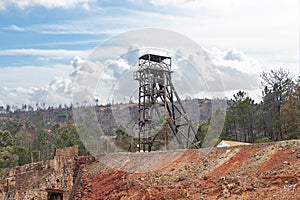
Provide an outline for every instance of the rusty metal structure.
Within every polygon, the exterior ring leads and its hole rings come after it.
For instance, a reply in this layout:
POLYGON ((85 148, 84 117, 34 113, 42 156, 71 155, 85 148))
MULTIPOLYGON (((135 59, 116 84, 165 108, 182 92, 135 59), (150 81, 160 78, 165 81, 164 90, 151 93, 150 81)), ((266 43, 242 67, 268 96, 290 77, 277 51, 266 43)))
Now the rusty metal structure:
POLYGON ((194 146, 198 147, 195 141, 199 141, 196 135, 196 132, 193 126, 173 85, 171 76, 173 71, 171 69, 171 57, 149 54, 139 57, 139 67, 134 73, 134 79, 139 82, 138 122, 139 129, 138 144, 138 151, 148 151, 150 152, 157 135, 157 131, 155 129, 158 121, 168 127, 169 132, 171 132, 171 138, 166 130, 165 137, 165 144, 170 144, 171 140, 174 144, 175 148, 189 148, 190 146, 194 146))

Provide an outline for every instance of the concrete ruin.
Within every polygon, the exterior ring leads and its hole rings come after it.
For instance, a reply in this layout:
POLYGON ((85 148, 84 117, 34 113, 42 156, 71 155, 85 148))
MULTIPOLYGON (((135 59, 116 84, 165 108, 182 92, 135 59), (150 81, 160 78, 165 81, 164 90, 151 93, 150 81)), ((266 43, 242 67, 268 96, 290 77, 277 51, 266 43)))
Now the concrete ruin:
POLYGON ((70 147, 56 150, 56 154, 53 160, 47 160, 28 164, 12 168, 5 174, 3 176, 0 181, 0 199, 7 200, 46 200, 44 199, 54 200, 72 199, 75 194, 76 188, 74 187, 79 178, 78 145, 73 147, 70 147))

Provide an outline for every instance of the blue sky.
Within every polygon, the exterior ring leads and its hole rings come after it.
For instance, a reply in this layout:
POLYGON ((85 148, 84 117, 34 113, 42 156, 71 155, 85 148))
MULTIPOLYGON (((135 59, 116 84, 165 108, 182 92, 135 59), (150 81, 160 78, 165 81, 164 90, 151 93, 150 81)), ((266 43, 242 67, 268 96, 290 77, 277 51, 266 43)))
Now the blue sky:
MULTIPOLYGON (((246 56, 244 68, 240 65, 226 67, 245 73, 253 74, 283 67, 296 76, 299 72, 299 1, 295 0, 284 1, 280 0, 257 0, 253 1, 239 0, 147 0, 62 0, 58 1, 48 0, 0 0, 0 104, 20 104, 18 96, 25 98, 27 103, 46 100, 35 94, 42 89, 44 93, 49 89, 51 84, 61 84, 65 81, 74 70, 72 63, 76 57, 81 61, 85 59, 93 49, 103 41, 124 32, 139 28, 162 28, 176 31, 185 35, 195 41, 209 52, 211 56, 217 57, 227 53, 233 49, 240 55, 246 56), (256 67, 251 67, 254 62, 256 67)), ((58 98, 56 102, 68 99, 70 95, 62 99, 58 98)), ((251 91, 259 91, 259 86, 251 91)), ((216 63, 222 64, 219 58, 216 63)), ((235 88, 236 91, 244 88, 235 88)), ((234 92, 234 87, 229 89, 234 92)), ((55 102, 49 100, 49 104, 55 102)))

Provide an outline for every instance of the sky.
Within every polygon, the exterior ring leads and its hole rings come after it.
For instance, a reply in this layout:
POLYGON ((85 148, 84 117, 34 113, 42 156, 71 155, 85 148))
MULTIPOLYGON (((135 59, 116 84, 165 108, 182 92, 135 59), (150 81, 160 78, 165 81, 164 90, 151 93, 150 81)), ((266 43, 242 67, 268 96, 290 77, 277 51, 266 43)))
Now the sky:
MULTIPOLYGON (((80 67, 92 53, 96 47, 109 39, 125 32, 143 28, 157 28, 171 30, 184 35, 194 41, 201 46, 205 55, 211 59, 222 78, 226 97, 230 99, 234 93, 240 90, 246 91, 249 96, 259 101, 261 94, 259 75, 263 72, 282 68, 289 71, 295 77, 299 76, 299 0, 257 0, 253 1, 243 0, 85 0, 0 0, 0 106, 11 105, 19 106, 23 104, 37 105, 35 103, 50 105, 68 104, 72 102, 74 82, 80 67)), ((127 65, 130 60, 123 59, 113 63, 115 65, 127 65)), ((119 70, 120 66, 113 68, 119 70)))

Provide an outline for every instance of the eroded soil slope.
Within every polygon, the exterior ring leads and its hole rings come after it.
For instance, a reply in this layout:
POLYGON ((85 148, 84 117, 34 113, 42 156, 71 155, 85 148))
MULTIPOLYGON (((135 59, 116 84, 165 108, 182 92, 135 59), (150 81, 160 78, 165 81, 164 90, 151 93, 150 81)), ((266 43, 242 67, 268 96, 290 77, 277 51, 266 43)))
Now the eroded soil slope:
POLYGON ((77 192, 77 199, 172 199, 279 199, 300 200, 300 141, 296 140, 265 144, 257 144, 248 146, 230 147, 196 150, 186 150, 167 152, 135 153, 117 153, 97 156, 99 160, 88 164, 84 164, 82 174, 80 185, 77 192))

